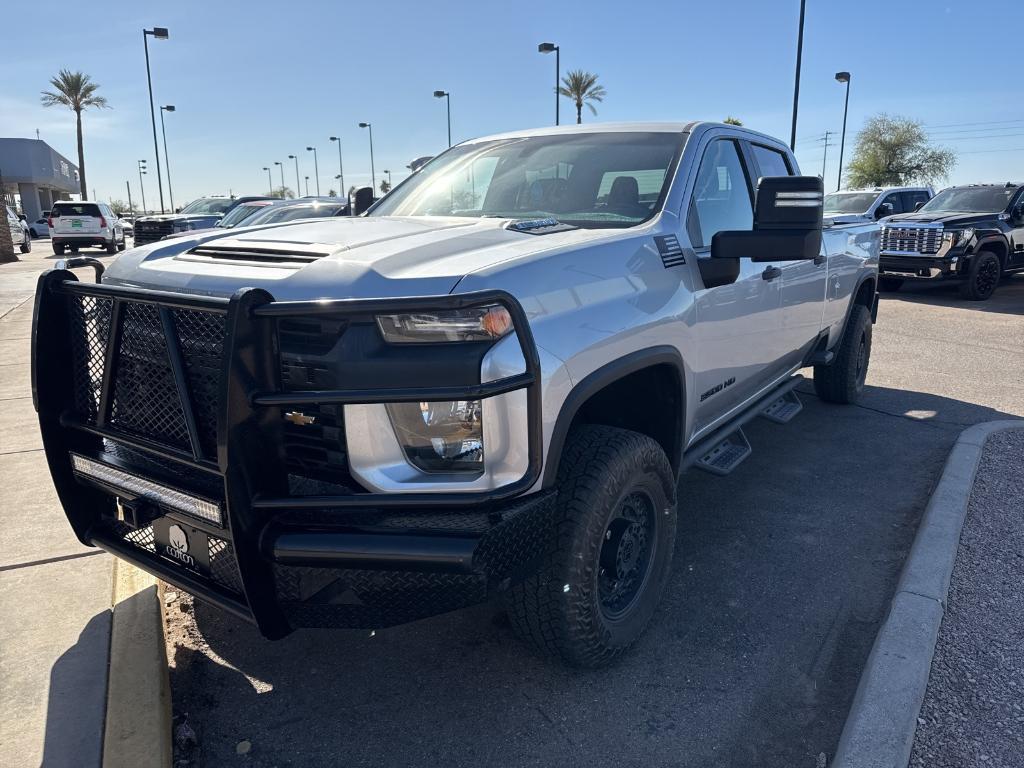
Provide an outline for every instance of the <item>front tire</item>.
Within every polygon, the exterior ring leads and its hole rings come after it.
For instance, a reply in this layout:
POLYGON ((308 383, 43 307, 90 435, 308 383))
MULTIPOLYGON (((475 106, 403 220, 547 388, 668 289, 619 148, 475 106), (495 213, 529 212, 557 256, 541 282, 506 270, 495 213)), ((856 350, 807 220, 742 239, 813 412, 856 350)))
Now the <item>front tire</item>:
POLYGON ((979 251, 971 261, 966 280, 960 286, 960 296, 972 301, 984 301, 991 297, 999 282, 1002 270, 998 257, 990 251, 979 251))
POLYGON ((557 503, 550 541, 541 568, 527 580, 511 588, 505 597, 512 625, 518 636, 541 652, 578 667, 597 668, 608 665, 624 653, 640 637, 654 613, 669 576, 675 540, 676 518, 675 476, 661 446, 646 435, 611 427, 586 425, 571 432, 559 466, 557 503))
POLYGON ((27 234, 23 240, 20 246, 20 253, 25 254, 30 253, 32 248, 31 239, 27 234))
POLYGON ((883 276, 879 278, 879 290, 882 292, 897 292, 904 282, 901 278, 888 277, 883 276))
POLYGON ((855 403, 863 393, 870 356, 872 336, 871 315, 867 307, 856 303, 852 308, 841 340, 834 359, 830 365, 815 365, 813 380, 816 393, 824 401, 842 404, 855 403))

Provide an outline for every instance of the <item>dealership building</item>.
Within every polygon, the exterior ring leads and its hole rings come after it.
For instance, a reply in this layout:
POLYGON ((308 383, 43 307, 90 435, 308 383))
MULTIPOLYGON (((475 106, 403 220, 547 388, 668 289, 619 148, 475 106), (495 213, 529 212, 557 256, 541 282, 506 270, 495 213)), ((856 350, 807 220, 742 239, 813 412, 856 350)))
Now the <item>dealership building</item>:
POLYGON ((15 208, 15 196, 20 196, 20 209, 29 222, 40 218, 42 211, 50 209, 54 201, 70 199, 70 195, 79 193, 78 168, 41 139, 0 138, 0 184, 5 202, 15 208))

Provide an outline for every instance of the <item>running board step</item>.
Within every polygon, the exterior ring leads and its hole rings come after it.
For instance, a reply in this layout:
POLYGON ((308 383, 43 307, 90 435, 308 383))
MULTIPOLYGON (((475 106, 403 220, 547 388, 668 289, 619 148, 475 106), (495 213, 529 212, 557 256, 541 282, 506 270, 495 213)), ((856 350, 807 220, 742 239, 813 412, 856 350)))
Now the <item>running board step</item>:
POLYGON ((696 461, 693 466, 716 475, 723 476, 729 474, 752 453, 752 449, 742 429, 739 428, 724 438, 696 461))
POLYGON ((797 394, 794 390, 790 390, 775 400, 762 410, 760 415, 767 420, 780 424, 785 424, 792 420, 802 409, 803 405, 797 394))
POLYGON ((808 359, 807 365, 827 365, 831 364, 835 357, 835 352, 828 350, 820 350, 813 353, 808 359))

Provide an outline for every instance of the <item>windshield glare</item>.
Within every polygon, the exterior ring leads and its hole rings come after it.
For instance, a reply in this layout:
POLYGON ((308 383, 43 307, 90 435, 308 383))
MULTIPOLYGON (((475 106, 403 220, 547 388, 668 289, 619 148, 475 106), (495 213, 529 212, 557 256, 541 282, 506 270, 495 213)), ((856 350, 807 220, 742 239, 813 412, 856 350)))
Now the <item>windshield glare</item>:
POLYGON ((255 203, 240 205, 233 209, 218 222, 216 226, 219 228, 233 228, 255 213, 266 207, 266 203, 260 204, 255 203))
POLYGON ((234 201, 230 199, 220 198, 214 198, 212 199, 201 199, 194 201, 182 209, 179 213, 186 214, 222 214, 232 206, 234 201))
POLYGON ((299 219, 328 217, 336 215, 344 206, 336 204, 311 204, 290 206, 272 207, 257 214, 245 222, 245 226, 285 222, 299 219))
POLYGON ((674 160, 686 135, 679 133, 611 132, 528 137, 474 142, 448 150, 382 200, 369 215, 488 217, 523 219, 552 217, 581 227, 625 227, 635 225, 655 215, 668 185, 674 160))
POLYGON ((943 190, 921 208, 919 212, 960 212, 993 213, 1002 212, 1006 208, 1016 191, 1014 187, 956 187, 943 190))
POLYGON ((825 196, 824 201, 824 212, 829 213, 845 213, 849 214, 860 213, 865 213, 877 197, 878 192, 867 192, 863 193, 832 193, 825 196))

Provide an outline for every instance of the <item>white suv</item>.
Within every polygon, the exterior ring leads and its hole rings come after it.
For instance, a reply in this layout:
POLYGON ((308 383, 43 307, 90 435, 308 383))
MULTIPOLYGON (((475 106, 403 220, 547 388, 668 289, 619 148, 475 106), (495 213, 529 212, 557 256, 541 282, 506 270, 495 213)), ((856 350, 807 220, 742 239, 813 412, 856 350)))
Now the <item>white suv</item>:
POLYGON ((105 203, 86 201, 60 201, 54 203, 48 219, 53 252, 60 256, 68 249, 77 253, 81 247, 95 246, 104 247, 109 254, 125 250, 126 246, 124 229, 117 216, 105 203))
POLYGON ((18 216, 10 206, 5 206, 6 212, 7 224, 13 245, 18 246, 22 254, 31 252, 31 237, 18 216))
POLYGON ((824 199, 824 217, 830 219, 835 223, 849 223, 878 220, 887 216, 915 211, 935 195, 931 186, 907 187, 891 187, 862 190, 841 190, 826 195, 824 199))

